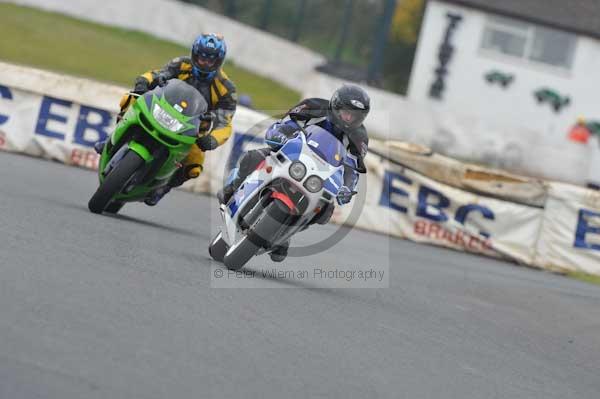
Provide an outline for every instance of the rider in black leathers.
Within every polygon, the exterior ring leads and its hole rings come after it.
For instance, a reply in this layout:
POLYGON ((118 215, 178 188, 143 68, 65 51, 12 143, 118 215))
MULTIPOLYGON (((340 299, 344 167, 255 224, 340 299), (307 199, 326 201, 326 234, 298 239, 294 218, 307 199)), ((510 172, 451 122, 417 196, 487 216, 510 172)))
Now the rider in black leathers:
MULTIPOLYGON (((272 151, 281 147, 289 137, 299 130, 298 126, 300 122, 303 126, 316 125, 328 131, 344 144, 348 151, 348 160, 354 165, 345 167, 344 176, 344 183, 337 196, 338 205, 348 204, 354 194, 358 181, 358 173, 366 173, 364 159, 368 150, 368 136, 363 123, 370 109, 370 99, 366 92, 358 86, 352 85, 345 85, 335 91, 330 100, 318 98, 310 98, 302 101, 286 113, 284 117, 269 128, 266 133, 266 140, 270 147, 249 151, 240 158, 237 176, 218 193, 218 199, 224 204, 228 202, 235 191, 245 179, 265 158, 272 151)), ((323 224, 328 222, 333 212, 333 206, 322 210, 311 222, 323 224)), ((287 255, 289 242, 271 252, 271 258, 275 261, 282 261, 287 255)))

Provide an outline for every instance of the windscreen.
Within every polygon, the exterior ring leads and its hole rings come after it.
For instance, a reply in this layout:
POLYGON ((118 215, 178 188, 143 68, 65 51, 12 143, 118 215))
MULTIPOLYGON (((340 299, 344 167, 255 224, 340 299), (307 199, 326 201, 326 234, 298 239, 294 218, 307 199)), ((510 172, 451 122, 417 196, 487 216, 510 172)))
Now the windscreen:
POLYGON ((315 153, 322 159, 331 165, 335 167, 341 166, 346 156, 346 151, 342 143, 334 136, 326 130, 316 125, 311 125, 306 128, 307 136, 307 143, 311 150, 315 153))
POLYGON ((160 98, 163 94, 168 102, 177 109, 181 108, 181 113, 186 116, 191 117, 196 117, 200 116, 206 112, 208 108, 208 104, 200 92, 189 84, 177 79, 170 79, 165 87, 158 87, 150 92, 160 98))

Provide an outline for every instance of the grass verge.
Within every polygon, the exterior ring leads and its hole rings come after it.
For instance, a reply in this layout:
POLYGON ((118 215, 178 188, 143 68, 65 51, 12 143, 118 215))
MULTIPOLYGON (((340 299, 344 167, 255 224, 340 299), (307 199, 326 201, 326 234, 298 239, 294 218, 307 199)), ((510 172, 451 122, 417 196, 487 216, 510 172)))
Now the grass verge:
MULTIPOLYGON (((59 14, 11 4, 0 3, 0 57, 2 61, 20 64, 127 86, 131 86, 136 76, 148 70, 161 67, 174 57, 190 53, 188 48, 140 32, 96 24, 59 14)), ((300 93, 227 62, 224 69, 236 85, 239 93, 251 96, 255 108, 267 110, 287 109, 299 101, 300 93)))
POLYGON ((600 276, 588 274, 588 273, 577 271, 579 272, 568 272, 566 275, 569 277, 582 281, 598 285, 600 285, 600 276))

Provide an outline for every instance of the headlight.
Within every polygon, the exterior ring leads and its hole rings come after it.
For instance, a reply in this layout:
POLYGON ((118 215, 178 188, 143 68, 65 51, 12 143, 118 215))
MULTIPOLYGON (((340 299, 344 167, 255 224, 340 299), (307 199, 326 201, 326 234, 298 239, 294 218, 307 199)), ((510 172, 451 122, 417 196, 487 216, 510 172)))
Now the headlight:
POLYGON ((300 181, 303 179, 306 174, 306 168, 304 164, 301 162, 297 161, 293 163, 292 164, 289 169, 289 173, 295 180, 300 181))
POLYGON ((322 189, 323 185, 323 183, 322 179, 315 175, 312 175, 314 176, 310 176, 305 182, 304 185, 307 190, 312 193, 314 193, 318 192, 322 189))
POLYGON ((152 115, 160 125, 169 130, 173 132, 177 132, 183 128, 183 124, 178 121, 157 104, 154 104, 152 115))

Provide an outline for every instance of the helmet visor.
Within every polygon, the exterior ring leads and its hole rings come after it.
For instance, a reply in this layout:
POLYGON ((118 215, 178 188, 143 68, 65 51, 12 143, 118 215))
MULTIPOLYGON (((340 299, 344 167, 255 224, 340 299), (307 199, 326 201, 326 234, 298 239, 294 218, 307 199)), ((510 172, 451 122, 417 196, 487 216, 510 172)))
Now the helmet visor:
POLYGON ((213 67, 214 67, 217 62, 217 57, 206 54, 199 54, 193 58, 197 66, 204 69, 204 68, 209 69, 213 67))
POLYGON ((346 127, 358 127, 364 120, 366 116, 366 112, 362 110, 356 110, 343 108, 341 109, 334 109, 333 111, 337 119, 346 127))

